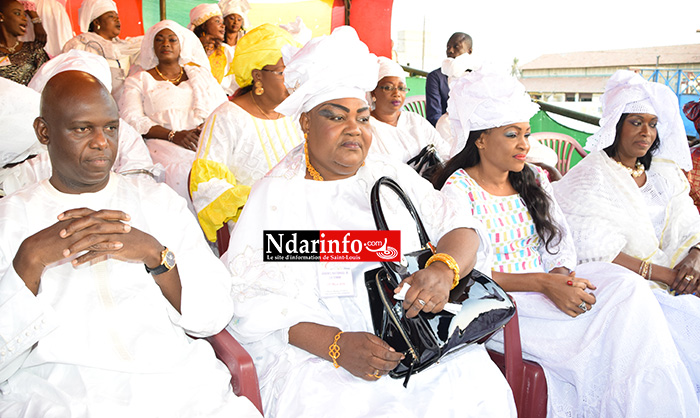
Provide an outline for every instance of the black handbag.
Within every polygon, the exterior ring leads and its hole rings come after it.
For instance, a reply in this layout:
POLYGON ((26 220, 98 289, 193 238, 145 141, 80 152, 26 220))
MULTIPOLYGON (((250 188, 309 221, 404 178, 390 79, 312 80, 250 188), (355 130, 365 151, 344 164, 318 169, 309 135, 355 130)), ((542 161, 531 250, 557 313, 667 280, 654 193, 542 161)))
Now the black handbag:
POLYGON ((437 150, 433 144, 428 144, 415 156, 405 163, 413 168, 423 177, 429 180, 431 179, 433 175, 438 169, 443 167, 444 163, 442 159, 437 152, 437 150))
POLYGON ((422 222, 412 203, 397 183, 392 178, 382 177, 374 185, 371 192, 371 206, 376 226, 380 230, 389 230, 381 208, 380 187, 385 186, 396 193, 413 217, 422 247, 419 251, 403 254, 402 263, 382 262, 382 267, 365 272, 365 284, 368 291, 370 307, 375 335, 381 338, 397 351, 404 353, 405 357, 389 375, 393 378, 404 378, 404 387, 406 387, 411 375, 420 372, 439 360, 449 352, 453 352, 476 342, 483 343, 495 332, 506 324, 515 313, 515 307, 505 291, 489 277, 473 269, 450 293, 449 302, 462 304, 460 312, 456 315, 444 310, 436 314, 421 312, 414 318, 407 318, 401 301, 394 299, 394 290, 402 280, 424 267, 425 263, 434 253, 434 248, 429 239, 422 222))

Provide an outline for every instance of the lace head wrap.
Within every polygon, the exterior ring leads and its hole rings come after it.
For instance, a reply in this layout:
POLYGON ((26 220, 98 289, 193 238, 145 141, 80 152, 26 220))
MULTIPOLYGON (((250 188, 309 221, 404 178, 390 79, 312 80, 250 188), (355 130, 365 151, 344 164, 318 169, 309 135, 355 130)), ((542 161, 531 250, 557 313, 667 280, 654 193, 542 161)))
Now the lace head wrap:
POLYGON ((219 16, 223 17, 222 12, 217 4, 201 4, 191 9, 189 14, 190 18, 190 24, 188 25, 188 29, 192 30, 196 27, 204 23, 211 18, 215 16, 219 16))
POLYGON ((392 60, 381 55, 378 59, 379 67, 379 71, 377 81, 381 81, 385 77, 398 77, 405 83, 407 74, 399 64, 392 60))
POLYGON ((83 0, 78 12, 79 16, 79 25, 82 32, 86 34, 89 30, 89 27, 92 21, 107 12, 113 11, 118 13, 116 3, 111 0, 83 0))
POLYGON ((251 7, 247 0, 220 0, 218 5, 224 17, 233 14, 237 14, 241 16, 243 20, 243 27, 246 28, 249 26, 249 22, 247 18, 247 14, 251 7))
POLYGON ((376 55, 370 53, 367 46, 360 41, 354 29, 348 26, 337 27, 330 35, 314 38, 300 50, 286 45, 282 50, 283 58, 286 65, 284 74, 285 83, 291 94, 275 110, 296 120, 302 112, 306 112, 327 101, 342 98, 357 98, 367 102, 365 93, 374 89, 376 85, 379 68, 376 55))
POLYGON ((64 53, 60 54, 48 61, 40 67, 30 82, 28 87, 40 93, 42 92, 48 80, 57 74, 66 71, 83 71, 97 78, 110 92, 112 88, 112 79, 109 65, 106 60, 101 56, 80 50, 74 49, 64 53))
POLYGON ((467 73, 463 76, 454 79, 450 86, 447 111, 451 126, 457 139, 454 144, 451 155, 455 155, 465 147, 470 131, 481 130, 508 125, 513 123, 528 122, 533 115, 539 110, 538 106, 532 102, 523 85, 514 77, 490 71, 479 70, 467 73))
POLYGON ((10 163, 21 162, 30 155, 39 153, 41 148, 33 129, 33 122, 40 112, 40 94, 29 88, 5 78, 0 78, 0 169, 10 163))
POLYGON ((159 62, 154 49, 154 40, 156 35, 164 29, 170 29, 175 33, 178 38, 180 46, 180 53, 179 62, 181 66, 191 62, 205 68, 210 69, 210 64, 205 52, 200 41, 193 32, 188 30, 172 20, 163 20, 150 27, 144 36, 141 44, 140 61, 141 67, 145 70, 155 67, 159 62))
POLYGON ((669 87, 659 83, 646 81, 639 75, 629 70, 619 70, 608 81, 601 100, 603 111, 603 115, 600 121, 601 128, 589 138, 585 146, 588 151, 596 151, 604 149, 613 144, 616 136, 616 126, 623 113, 646 113, 655 115, 658 119, 657 130, 660 141, 660 147, 652 155, 674 161, 684 170, 690 170, 692 166, 691 158, 686 136, 678 105, 678 99, 669 87))
POLYGON ((448 81, 458 77, 464 76, 467 70, 475 71, 482 68, 482 63, 480 59, 471 54, 466 54, 466 53, 454 58, 446 58, 442 63, 441 68, 441 72, 447 76, 448 76, 448 81))
POLYGON ((280 27, 288 31, 297 42, 303 46, 307 43, 312 39, 312 32, 305 24, 300 16, 297 16, 295 20, 286 24, 279 24, 279 28, 280 27))
POLYGON ((267 65, 273 65, 277 63, 282 56, 281 48, 286 45, 297 47, 301 47, 293 38, 289 32, 277 26, 270 24, 263 24, 250 31, 239 40, 236 46, 235 54, 231 66, 231 70, 235 76, 237 85, 242 88, 250 85, 253 81, 252 74, 252 70, 257 69, 261 69, 267 65))

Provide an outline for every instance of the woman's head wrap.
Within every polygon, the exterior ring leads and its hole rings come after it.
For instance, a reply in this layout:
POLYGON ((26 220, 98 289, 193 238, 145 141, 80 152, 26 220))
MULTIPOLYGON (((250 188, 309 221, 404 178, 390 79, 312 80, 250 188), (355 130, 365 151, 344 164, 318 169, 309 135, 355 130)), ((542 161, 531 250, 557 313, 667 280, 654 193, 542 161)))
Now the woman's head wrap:
POLYGON ((385 77, 399 77, 405 84, 407 74, 399 64, 392 60, 381 55, 378 59, 379 68, 377 81, 381 81, 385 77))
POLYGON ((281 50, 283 46, 288 45, 296 47, 301 47, 287 31, 277 26, 270 24, 263 24, 250 31, 237 42, 234 58, 231 65, 231 71, 235 74, 236 82, 241 88, 251 84, 253 80, 252 75, 252 70, 261 69, 265 66, 276 64, 282 56, 281 50))
POLYGON ((605 91, 601 99, 603 115, 600 121, 601 128, 588 139, 585 148, 590 151, 598 151, 606 148, 614 143, 617 123, 623 113, 644 113, 656 115, 658 119, 657 130, 660 141, 659 148, 654 152, 654 156, 674 160, 684 171, 693 168, 684 127, 681 117, 677 97, 668 86, 659 83, 646 81, 639 75, 629 70, 621 70, 612 75, 606 85, 605 91))
POLYGON ((143 69, 150 69, 156 66, 159 62, 154 49, 154 40, 157 34, 165 29, 169 29, 173 31, 178 38, 180 46, 180 53, 179 62, 181 66, 191 62, 203 67, 210 69, 210 64, 203 47, 200 41, 192 31, 188 30, 172 20, 164 20, 157 23, 147 30, 141 43, 140 64, 143 69))
POLYGON ((538 106, 532 102, 523 85, 514 77, 490 71, 478 70, 454 79, 450 86, 447 111, 451 126, 457 139, 450 155, 454 155, 464 148, 470 132, 505 126, 513 123, 528 122, 533 115, 539 110, 538 106))
POLYGON ((108 12, 113 11, 118 13, 116 3, 111 0, 83 0, 78 12, 79 16, 79 22, 80 28, 83 33, 88 33, 91 22, 103 14, 108 12))
POLYGON ((690 121, 694 123, 695 128, 698 133, 700 133, 700 101, 691 102, 686 103, 683 107, 683 111, 686 116, 690 121))
POLYGON ((54 76, 59 73, 66 71, 82 71, 92 75, 100 81, 109 92, 112 88, 112 79, 109 65, 105 59, 99 55, 76 49, 73 49, 65 53, 60 54, 48 61, 39 68, 28 85, 32 89, 40 93, 42 92, 47 82, 54 76))
POLYGON ((305 24, 300 16, 296 16, 295 20, 286 24, 279 24, 280 27, 288 31, 297 42, 303 46, 311 40, 313 36, 312 32, 305 24))
POLYGON ((282 51, 286 68, 284 73, 285 84, 292 94, 274 109, 278 112, 297 119, 301 113, 306 112, 326 101, 342 98, 356 98, 367 101, 365 93, 374 89, 376 85, 379 68, 376 55, 370 53, 367 46, 360 41, 354 29, 348 26, 342 26, 335 29, 331 35, 314 38, 298 51, 291 47, 284 47, 282 51))
POLYGON ((220 0, 218 5, 224 17, 233 14, 237 14, 241 16, 243 20, 243 27, 249 27, 249 22, 247 18, 247 14, 251 7, 247 0, 220 0))
POLYGON ((33 128, 33 122, 40 113, 40 94, 29 88, 5 78, 0 78, 0 170, 7 164, 21 162, 32 154, 37 154, 41 149, 33 128))
POLYGON ((471 54, 466 54, 466 53, 454 58, 446 58, 443 62, 441 68, 441 72, 447 76, 448 76, 448 81, 458 77, 464 76, 467 71, 476 71, 481 69, 483 64, 479 58, 471 54))
POLYGON ((223 16, 221 10, 217 4, 200 4, 191 9, 189 14, 190 18, 190 22, 188 26, 188 29, 192 30, 196 27, 204 23, 211 18, 215 16, 223 16))

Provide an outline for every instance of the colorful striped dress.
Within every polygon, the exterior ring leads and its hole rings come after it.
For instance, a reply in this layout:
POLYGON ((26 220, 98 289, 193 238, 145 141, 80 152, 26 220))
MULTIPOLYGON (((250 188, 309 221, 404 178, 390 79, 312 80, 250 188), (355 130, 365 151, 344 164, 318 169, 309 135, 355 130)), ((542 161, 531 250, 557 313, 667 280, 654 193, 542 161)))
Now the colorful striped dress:
POLYGON ((455 187, 465 193, 472 205, 472 213, 475 218, 482 222, 489 235, 494 255, 494 263, 493 270, 501 272, 516 273, 535 271, 542 271, 542 260, 538 249, 541 243, 531 216, 519 194, 507 196, 494 196, 483 189, 461 168, 453 174, 446 182, 446 186, 455 187))

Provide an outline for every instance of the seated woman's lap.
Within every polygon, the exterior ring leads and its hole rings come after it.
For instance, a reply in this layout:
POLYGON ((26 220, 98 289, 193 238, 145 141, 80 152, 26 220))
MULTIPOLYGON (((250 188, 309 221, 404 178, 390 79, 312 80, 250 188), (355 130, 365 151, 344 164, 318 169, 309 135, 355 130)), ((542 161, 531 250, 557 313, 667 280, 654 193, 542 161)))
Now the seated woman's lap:
POLYGON ((490 359, 484 347, 480 345, 474 345, 456 353, 430 368, 411 377, 407 388, 403 388, 403 379, 395 379, 385 376, 377 381, 367 381, 356 378, 343 368, 335 369, 331 363, 320 359, 311 359, 295 368, 282 391, 272 415, 278 417, 319 416, 350 417, 389 417, 399 416, 403 418, 436 416, 443 417, 509 417, 513 399, 509 387, 499 369, 490 359))

